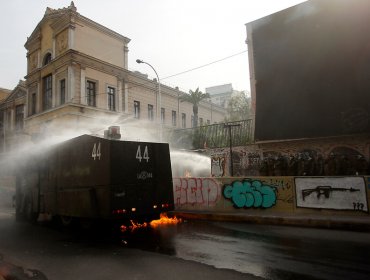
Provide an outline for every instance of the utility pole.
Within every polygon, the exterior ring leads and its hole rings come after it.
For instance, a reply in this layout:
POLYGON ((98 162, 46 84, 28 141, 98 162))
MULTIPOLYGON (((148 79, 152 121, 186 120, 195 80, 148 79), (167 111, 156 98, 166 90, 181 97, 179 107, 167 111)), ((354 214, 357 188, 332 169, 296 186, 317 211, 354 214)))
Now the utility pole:
POLYGON ((224 128, 228 128, 229 132, 229 137, 230 153, 230 172, 231 178, 234 174, 233 173, 233 161, 232 144, 232 132, 231 134, 232 127, 238 127, 241 125, 239 124, 224 123, 224 128))

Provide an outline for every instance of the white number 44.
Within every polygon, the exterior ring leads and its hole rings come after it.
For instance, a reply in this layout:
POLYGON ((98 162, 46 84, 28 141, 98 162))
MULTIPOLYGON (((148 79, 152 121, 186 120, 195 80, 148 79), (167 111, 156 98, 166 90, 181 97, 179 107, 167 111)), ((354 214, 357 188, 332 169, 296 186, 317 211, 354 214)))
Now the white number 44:
POLYGON ((92 156, 92 157, 95 161, 98 157, 99 161, 101 158, 101 146, 100 141, 97 146, 95 142, 94 144, 91 156, 92 156))
POLYGON ((149 161, 150 157, 149 158, 148 148, 149 147, 145 146, 143 156, 141 152, 141 147, 139 144, 136 154, 136 159, 138 159, 140 163, 143 159, 147 162, 149 161))

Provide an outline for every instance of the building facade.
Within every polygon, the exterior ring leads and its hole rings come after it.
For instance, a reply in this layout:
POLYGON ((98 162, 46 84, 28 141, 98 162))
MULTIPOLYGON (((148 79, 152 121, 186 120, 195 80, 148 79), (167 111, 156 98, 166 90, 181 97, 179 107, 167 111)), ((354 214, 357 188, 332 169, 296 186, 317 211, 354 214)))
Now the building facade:
MULTIPOLYGON (((113 124, 124 126, 140 121, 145 124, 139 126, 157 133, 159 129, 190 128, 192 123, 192 104, 180 101, 180 96, 187 93, 161 84, 161 98, 159 98, 157 81, 149 79, 146 75, 128 70, 128 44, 131 40, 79 14, 72 1, 69 7, 58 9, 47 8, 44 16, 25 43, 25 47, 27 51, 27 73, 25 82, 22 86, 25 91, 23 98, 23 107, 24 123, 22 127, 23 134, 35 139, 50 134, 63 133, 67 131, 80 131, 101 134, 106 127, 113 124)), ((206 102, 201 102, 199 109, 199 123, 212 123, 224 121, 225 110, 219 106, 206 102)), ((2 123, 7 123, 8 118, 8 109, 3 109, 9 104, 5 98, 2 102, 1 119, 2 123)), ((17 109, 13 107, 11 115, 15 121, 17 109)), ((7 134, 4 134, 3 140, 4 148, 6 142, 7 134)), ((12 124, 9 131, 16 127, 12 124)), ((20 84, 14 91, 19 90, 20 84)))
POLYGON ((241 96, 245 97, 245 92, 243 91, 238 91, 233 89, 232 84, 226 84, 222 85, 214 86, 206 88, 206 93, 209 93, 212 103, 216 104, 226 109, 228 106, 229 102, 232 97, 241 96))
POLYGON ((85 126, 94 127, 94 120, 104 120, 127 111, 127 90, 124 83, 128 79, 127 62, 128 45, 129 39, 104 27, 77 13, 77 9, 72 2, 68 8, 54 10, 47 7, 45 15, 26 42, 28 68, 26 77, 27 97, 25 116, 25 128, 28 134, 44 133, 51 128, 67 128, 74 129, 85 126))
POLYGON ((24 113, 26 101, 26 90, 25 81, 20 80, 16 87, 12 91, 8 90, 2 90, 6 94, 2 100, 0 100, 0 153, 13 149, 15 149, 22 143, 25 136, 24 133, 24 113))

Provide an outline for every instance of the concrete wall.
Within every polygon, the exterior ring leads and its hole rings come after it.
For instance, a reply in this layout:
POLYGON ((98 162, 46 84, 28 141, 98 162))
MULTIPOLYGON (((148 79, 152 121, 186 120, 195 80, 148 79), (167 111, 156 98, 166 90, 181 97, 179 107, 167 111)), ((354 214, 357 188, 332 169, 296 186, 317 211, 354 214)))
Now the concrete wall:
POLYGON ((174 178, 173 181, 175 206, 176 210, 182 210, 216 212, 253 213, 255 214, 272 213, 301 214, 344 215, 369 215, 369 206, 370 197, 369 193, 370 183, 370 177, 359 176, 347 177, 287 177, 270 177, 206 178, 174 178))

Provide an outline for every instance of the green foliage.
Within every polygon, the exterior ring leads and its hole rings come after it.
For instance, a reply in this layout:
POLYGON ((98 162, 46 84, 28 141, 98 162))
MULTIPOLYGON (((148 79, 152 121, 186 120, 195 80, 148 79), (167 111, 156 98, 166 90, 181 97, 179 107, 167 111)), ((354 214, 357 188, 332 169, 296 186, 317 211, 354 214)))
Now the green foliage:
POLYGON ((210 97, 211 96, 207 93, 201 93, 203 92, 199 91, 199 87, 194 91, 190 90, 189 93, 189 94, 182 95, 180 98, 180 100, 188 102, 192 104, 193 104, 194 123, 194 127, 197 127, 198 125, 198 106, 201 101, 205 99, 210 97))
POLYGON ((233 96, 229 101, 227 108, 227 116, 224 120, 228 122, 231 121, 237 121, 242 120, 249 119, 250 111, 250 99, 248 98, 243 94, 238 94, 240 95, 233 96))
MULTIPOLYGON (((228 128, 223 124, 216 124, 197 127, 186 129, 181 129, 173 130, 169 141, 172 147, 182 149, 194 149, 215 148, 228 147, 230 142, 228 128)), ((229 124, 237 124, 239 125, 232 128, 232 140, 234 146, 242 146, 253 142, 252 119, 234 122, 230 122, 229 124)))

